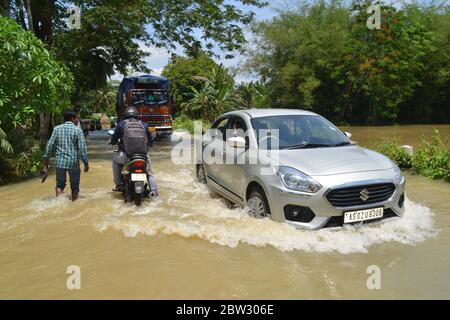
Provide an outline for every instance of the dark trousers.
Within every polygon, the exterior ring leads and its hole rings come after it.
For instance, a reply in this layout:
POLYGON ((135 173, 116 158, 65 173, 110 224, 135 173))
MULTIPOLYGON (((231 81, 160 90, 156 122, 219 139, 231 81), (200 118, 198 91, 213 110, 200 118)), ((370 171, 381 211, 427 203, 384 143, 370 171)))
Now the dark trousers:
POLYGON ((79 192, 79 188, 81 171, 80 168, 72 169, 56 168, 56 188, 63 190, 65 189, 66 185, 66 174, 68 171, 70 180, 70 185, 72 193, 76 192, 77 193, 79 192))

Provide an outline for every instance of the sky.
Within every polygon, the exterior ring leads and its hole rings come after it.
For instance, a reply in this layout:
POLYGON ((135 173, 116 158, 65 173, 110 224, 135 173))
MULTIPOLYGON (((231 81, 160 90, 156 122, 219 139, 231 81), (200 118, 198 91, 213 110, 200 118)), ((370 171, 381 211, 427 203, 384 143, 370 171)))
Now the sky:
MULTIPOLYGON (((152 70, 152 74, 160 75, 163 69, 167 64, 171 55, 166 49, 146 46, 142 43, 140 48, 151 54, 146 60, 147 67, 148 67, 152 70)), ((281 5, 279 1, 271 1, 268 6, 260 9, 259 8, 251 7, 251 8, 255 13, 255 21, 261 21, 268 20, 275 16, 277 11, 273 10, 281 5)), ((236 67, 245 62, 245 56, 237 55, 232 59, 214 59, 218 64, 222 63, 226 67, 236 67)), ((235 78, 237 82, 242 82, 240 81, 248 82, 255 79, 249 75, 241 74, 237 74, 235 78)), ((112 80, 121 80, 124 76, 118 72, 111 77, 112 80)), ((247 40, 249 40, 252 36, 250 30, 244 29, 247 40)), ((174 52, 180 55, 183 55, 183 51, 181 48, 174 52)), ((246 7, 242 5, 237 5, 241 9, 245 9, 246 7)))

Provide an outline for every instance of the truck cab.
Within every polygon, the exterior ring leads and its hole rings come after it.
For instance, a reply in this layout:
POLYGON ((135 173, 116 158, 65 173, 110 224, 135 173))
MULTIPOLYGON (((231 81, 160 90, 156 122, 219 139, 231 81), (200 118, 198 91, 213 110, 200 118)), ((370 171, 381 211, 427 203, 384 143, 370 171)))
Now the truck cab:
POLYGON ((123 78, 118 91, 116 108, 119 119, 126 108, 131 106, 136 107, 140 115, 140 120, 149 125, 152 130, 157 136, 166 135, 170 135, 172 131, 173 99, 169 96, 169 81, 167 78, 153 75, 144 75, 140 76, 123 78))

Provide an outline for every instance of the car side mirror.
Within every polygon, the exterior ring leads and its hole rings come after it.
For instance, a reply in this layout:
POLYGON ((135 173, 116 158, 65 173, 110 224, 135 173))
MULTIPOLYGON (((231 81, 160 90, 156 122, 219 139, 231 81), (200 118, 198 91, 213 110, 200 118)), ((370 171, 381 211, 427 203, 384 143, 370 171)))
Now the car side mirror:
POLYGON ((232 147, 237 148, 246 148, 246 142, 244 137, 236 136, 238 137, 231 137, 227 139, 227 143, 232 147))
POLYGON ((343 133, 347 136, 346 137, 350 139, 352 136, 353 135, 349 132, 345 132, 343 133))

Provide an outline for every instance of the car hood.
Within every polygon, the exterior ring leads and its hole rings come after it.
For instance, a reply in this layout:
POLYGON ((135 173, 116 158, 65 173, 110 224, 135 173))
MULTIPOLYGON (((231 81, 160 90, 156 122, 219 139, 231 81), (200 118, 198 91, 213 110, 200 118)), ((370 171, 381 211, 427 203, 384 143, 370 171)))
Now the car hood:
POLYGON ((269 157, 280 165, 292 167, 309 175, 314 175, 319 176, 359 172, 381 170, 386 170, 393 167, 392 162, 385 156, 371 150, 356 146, 347 146, 343 147, 316 148, 308 149, 302 149, 284 150, 270 151, 269 157))

